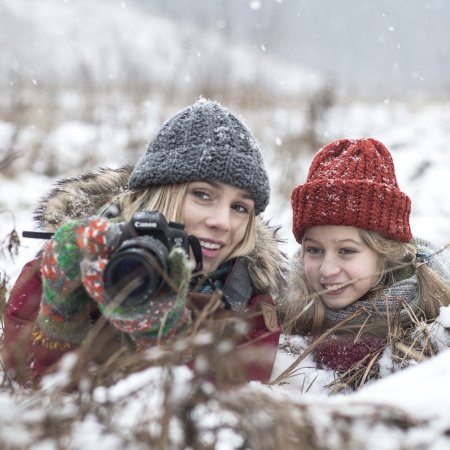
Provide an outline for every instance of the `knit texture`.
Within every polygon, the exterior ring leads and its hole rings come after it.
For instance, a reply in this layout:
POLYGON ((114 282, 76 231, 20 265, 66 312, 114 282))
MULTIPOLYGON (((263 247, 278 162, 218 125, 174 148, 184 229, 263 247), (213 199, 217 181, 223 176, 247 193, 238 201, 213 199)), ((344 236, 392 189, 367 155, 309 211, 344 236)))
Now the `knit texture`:
POLYGON ((81 249, 77 245, 76 231, 78 223, 70 223, 60 227, 53 238, 46 243, 43 249, 41 268, 43 287, 43 296, 38 321, 44 337, 71 343, 78 344, 82 342, 92 326, 90 315, 94 305, 84 290, 80 280, 80 270, 79 263, 83 257, 81 249))
POLYGON ((293 190, 291 197, 293 212, 293 234, 300 244, 304 233, 307 228, 319 225, 339 225, 352 226, 381 233, 389 238, 405 242, 411 241, 412 237, 409 222, 411 203, 409 197, 399 190, 392 158, 390 153, 382 143, 371 138, 354 140, 340 140, 323 147, 316 155, 311 165, 306 182, 293 190))
POLYGON ((354 336, 332 335, 327 337, 324 341, 320 343, 314 351, 314 358, 321 369, 324 366, 341 373, 344 373, 352 369, 356 370, 360 364, 363 368, 368 365, 372 358, 380 354, 385 347, 387 341, 375 336, 364 336, 356 340, 354 336))
POLYGON ((194 104, 186 108, 167 121, 163 125, 150 142, 146 154, 137 163, 129 180, 129 187, 134 190, 157 184, 167 184, 194 181, 216 181, 225 183, 250 192, 255 202, 255 211, 257 215, 265 209, 269 201, 270 191, 268 176, 265 170, 259 146, 253 135, 240 119, 216 102, 200 99, 194 104))
POLYGON ((188 286, 191 275, 187 256, 183 249, 173 248, 168 257, 169 276, 178 292, 167 289, 142 305, 123 305, 117 304, 106 296, 103 280, 103 273, 111 255, 117 248, 121 241, 121 224, 112 222, 100 217, 92 217, 79 221, 71 222, 60 227, 53 237, 44 247, 42 262, 43 297, 38 319, 39 326, 42 331, 42 338, 64 343, 81 344, 92 326, 91 313, 98 308, 110 323, 119 330, 129 334, 138 343, 144 340, 157 341, 160 337, 168 338, 185 329, 189 319, 186 301, 188 286))
POLYGON ((370 301, 363 298, 344 308, 336 309, 326 308, 326 320, 328 326, 332 326, 345 319, 358 310, 363 308, 365 312, 352 319, 351 324, 358 324, 362 325, 371 315, 386 321, 390 318, 398 317, 402 323, 410 318, 410 311, 416 312, 418 307, 419 299, 417 288, 418 284, 416 274, 412 276, 404 280, 399 281, 388 287, 381 289, 375 300, 370 301))

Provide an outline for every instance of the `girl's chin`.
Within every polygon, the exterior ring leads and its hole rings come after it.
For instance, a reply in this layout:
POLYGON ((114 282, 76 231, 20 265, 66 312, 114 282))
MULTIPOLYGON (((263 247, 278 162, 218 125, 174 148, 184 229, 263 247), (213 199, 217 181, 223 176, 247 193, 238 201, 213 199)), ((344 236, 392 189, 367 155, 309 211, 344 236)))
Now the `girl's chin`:
POLYGON ((325 304, 327 308, 335 310, 346 308, 348 306, 354 303, 356 300, 347 299, 329 298, 323 298, 322 296, 322 302, 325 304))

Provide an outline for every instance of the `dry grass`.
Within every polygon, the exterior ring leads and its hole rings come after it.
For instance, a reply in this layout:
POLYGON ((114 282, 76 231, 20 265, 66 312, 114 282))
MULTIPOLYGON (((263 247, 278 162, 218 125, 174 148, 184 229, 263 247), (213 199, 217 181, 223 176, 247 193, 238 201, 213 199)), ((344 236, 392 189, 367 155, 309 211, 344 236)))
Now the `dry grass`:
MULTIPOLYGON (((168 86, 166 93, 149 86, 112 86, 102 89, 92 89, 89 83, 79 83, 82 88, 63 91, 57 86, 48 85, 40 88, 38 92, 25 90, 15 97, 0 102, 0 114, 5 122, 12 125, 13 130, 0 164, 2 176, 13 178, 26 170, 52 177, 81 173, 100 165, 111 164, 112 155, 117 166, 135 162, 144 152, 148 141, 159 126, 176 111, 194 101, 200 95, 220 101, 231 110, 241 115, 259 141, 268 166, 274 164, 282 176, 273 185, 273 193, 277 198, 288 199, 292 186, 302 181, 304 169, 301 164, 301 158, 317 150, 324 144, 322 125, 327 112, 334 102, 332 89, 327 87, 303 97, 273 95, 262 82, 256 81, 249 86, 233 86, 227 90, 212 78, 205 77, 205 81, 194 90, 179 91, 175 86, 168 86), (69 132, 66 143, 62 141, 59 133, 66 124, 79 125, 81 132, 74 140, 69 132), (283 111, 283 123, 277 124, 277 120, 270 112, 273 107, 283 111), (76 147, 77 139, 86 139, 85 148, 76 147), (67 105, 66 96, 73 98, 72 104, 67 105), (71 158, 64 158, 64 152, 70 152, 71 158)), ((288 209, 288 203, 280 205, 280 210, 288 209)))
MULTIPOLYGON (((228 343, 214 337, 214 333, 202 331, 160 348, 132 355, 116 355, 104 365, 87 364, 83 359, 88 352, 79 352, 79 357, 62 383, 34 391, 14 390, 4 384, 3 390, 10 391, 16 402, 26 409, 28 415, 21 425, 35 443, 52 441, 55 448, 81 448, 75 444, 79 425, 90 420, 95 420, 104 436, 114 436, 116 448, 193 449, 199 450, 227 448, 269 450, 278 449, 307 449, 366 448, 363 437, 375 427, 386 432, 407 433, 411 428, 424 426, 424 423, 395 408, 359 403, 345 409, 323 401, 306 402, 298 401, 276 389, 262 388, 255 389, 228 376, 239 369, 232 338, 228 343), (158 382, 152 381, 128 390, 123 396, 100 399, 99 390, 131 379, 151 367, 160 368, 158 382), (187 359, 191 361, 193 376, 185 385, 184 394, 174 395, 175 386, 180 387, 177 369, 187 359), (130 405, 134 402, 144 409, 131 428, 120 426, 122 414, 130 411, 130 405), (160 396, 160 403, 149 400, 150 404, 145 406, 142 399, 154 397, 156 390, 160 396)), ((28 447, 15 446, 0 437, 0 444, 4 449, 16 450, 28 447)), ((238 338, 242 327, 236 325, 234 338, 238 338)))
MULTIPOLYGON (((0 259, 3 260, 7 258, 13 258, 17 256, 19 251, 20 241, 18 234, 14 227, 9 233, 0 240, 0 259)), ((1 270, 0 271, 0 323, 2 331, 4 322, 3 319, 6 306, 9 281, 10 281, 7 273, 1 270)), ((5 214, 5 211, 0 211, 0 214, 5 214)), ((2 339, 3 334, 1 332, 0 339, 2 339)))
MULTIPOLYGON (((374 427, 402 435, 425 424, 397 409, 366 404, 355 404, 346 409, 323 402, 296 401, 275 386, 255 388, 246 384, 239 375, 241 360, 234 347, 245 331, 241 320, 212 320, 215 310, 200 312, 189 335, 159 347, 134 353, 121 348, 100 364, 93 361, 94 347, 99 346, 99 337, 105 325, 101 320, 84 346, 76 353, 77 357, 68 368, 67 361, 64 369, 59 369, 51 383, 45 382, 42 388, 30 391, 21 389, 4 374, 0 394, 9 396, 21 418, 16 415, 2 425, 4 430, 22 430, 23 435, 36 445, 52 442, 53 448, 81 448, 77 442, 80 426, 93 420, 103 436, 113 437, 113 448, 198 449, 214 449, 233 442, 233 448, 266 450, 279 449, 305 449, 366 448, 363 436, 374 427), (130 387, 124 396, 102 398, 99 393, 117 386, 128 382, 130 387), (121 425, 123 413, 133 410, 133 404, 142 410, 139 418, 128 428, 121 425), (133 384, 133 376, 139 376, 152 368, 158 371, 157 382, 153 378, 143 385, 133 384), (189 364, 193 375, 191 379, 180 382, 176 371, 185 364, 189 364), (174 388, 184 382, 184 395, 174 395, 174 388), (156 394, 161 398, 159 403, 150 399, 146 405, 145 398, 152 399, 156 394)), ((28 444, 23 444, 0 432, 0 446, 6 450, 20 450, 28 448, 28 444)), ((408 349, 400 348, 398 358, 410 357, 413 346, 418 340, 416 335, 408 349)), ((342 378, 341 382, 346 384, 358 382, 369 375, 361 373, 352 373, 353 380, 342 378)), ((3 277, 1 296, 2 312, 4 307, 6 282, 3 277)))
MULTIPOLYGON (((248 385, 238 378, 240 360, 234 350, 234 343, 241 337, 242 327, 240 323, 227 323, 228 339, 219 338, 216 325, 210 332, 206 321, 200 330, 163 346, 133 354, 118 351, 102 364, 90 362, 90 346, 99 342, 95 339, 82 348, 68 370, 67 360, 64 369, 50 382, 45 382, 42 389, 24 390, 5 379, 0 390, 2 397, 8 392, 15 409, 22 412, 21 419, 15 414, 14 423, 6 422, 3 429, 22 430, 35 445, 52 442, 53 448, 70 449, 80 448, 80 427, 93 421, 99 434, 113 441, 111 448, 193 449, 198 450, 225 448, 270 450, 311 449, 328 450, 340 448, 374 449, 371 434, 374 428, 392 438, 392 448, 401 448, 409 432, 428 426, 426 422, 419 420, 397 408, 367 403, 352 403, 348 408, 325 401, 297 399, 274 386, 270 387, 248 385), (181 381, 177 371, 187 362, 192 368, 192 378, 181 381), (148 375, 148 382, 136 384, 133 377, 148 373, 153 368, 158 375, 148 375), (123 417, 137 409, 141 413, 127 426, 123 426, 123 417), (98 395, 108 391, 110 397, 98 395)), ((6 437, 0 432, 0 447, 9 450, 21 450, 29 447, 6 437)), ((362 371, 352 374, 353 379, 343 376, 340 382, 348 385, 358 383, 369 376, 362 371)), ((400 359, 413 357, 410 345, 397 354, 400 359)))
MULTIPOLYGON (((378 350, 371 352, 344 372, 337 373, 334 381, 326 387, 330 394, 360 390, 366 383, 383 378, 386 374, 382 374, 380 370, 380 359, 384 352, 388 352, 390 360, 390 372, 396 372, 416 363, 420 363, 438 354, 440 350, 448 345, 446 342, 439 342, 439 337, 429 329, 440 326, 436 321, 432 320, 427 323, 410 310, 411 325, 406 328, 400 324, 398 317, 394 317, 389 328, 384 346, 378 350)), ((298 368, 308 355, 312 354, 329 336, 339 332, 349 322, 367 312, 361 308, 345 319, 326 331, 304 348, 295 361, 269 384, 281 385, 295 375, 298 368)), ((358 342, 358 337, 364 330, 364 324, 354 340, 358 342)), ((287 352, 294 353, 295 349, 287 348, 287 352)))

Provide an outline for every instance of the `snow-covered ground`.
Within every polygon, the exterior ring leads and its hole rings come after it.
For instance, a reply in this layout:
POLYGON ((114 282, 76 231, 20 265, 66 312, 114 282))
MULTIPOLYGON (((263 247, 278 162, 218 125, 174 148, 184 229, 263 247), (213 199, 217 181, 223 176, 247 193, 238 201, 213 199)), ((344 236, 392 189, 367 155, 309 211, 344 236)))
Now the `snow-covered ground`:
MULTIPOLYGON (((269 440, 263 444, 254 435, 244 442, 245 433, 250 429, 259 430, 260 436, 272 426, 274 435, 288 421, 299 433, 306 421, 315 434, 314 441, 320 448, 391 449, 450 449, 450 391, 447 386, 450 375, 450 351, 445 351, 435 358, 364 387, 357 393, 329 397, 316 391, 302 392, 294 382, 291 386, 264 386, 256 382, 223 394, 207 383, 201 387, 204 401, 191 410, 192 421, 202 436, 204 448, 230 449, 239 448, 274 448, 269 440), (261 411, 260 401, 270 406, 261 411)), ((109 388, 97 388, 91 393, 62 395, 57 392, 58 378, 50 378, 39 392, 6 388, 0 389, 0 447, 42 450, 59 448, 96 449, 148 448, 152 438, 161 432, 161 410, 171 405, 174 412, 168 427, 168 448, 182 448, 183 430, 179 414, 189 403, 196 386, 189 369, 182 367, 173 370, 173 392, 166 392, 164 382, 168 375, 164 369, 152 368, 127 377, 109 388)), ((16 124, 0 117, 0 158, 13 143, 24 151, 15 162, 16 172, 0 172, 0 240, 15 228, 20 233, 35 228, 32 215, 39 199, 46 194, 59 176, 77 174, 78 167, 94 155, 96 164, 116 167, 128 162, 130 157, 122 147, 133 138, 143 143, 172 112, 153 98, 137 113, 125 102, 120 112, 99 106, 96 124, 72 114, 85 100, 65 91, 60 101, 70 113, 65 120, 54 118, 49 130, 41 122, 22 124, 18 136, 16 124), (37 155, 32 150, 40 138, 42 145, 37 155)), ((412 232, 446 247, 450 242, 450 203, 447 198, 450 191, 450 103, 409 99, 405 101, 385 98, 373 103, 350 101, 334 104, 317 124, 318 137, 323 144, 339 138, 373 137, 382 141, 392 152, 400 188, 412 198, 412 232)), ((150 26, 141 15, 128 11, 124 2, 114 5, 122 10, 122 17, 98 22, 88 14, 89 2, 81 2, 83 17, 75 2, 46 1, 30 15, 27 2, 6 0, 0 8, 11 24, 14 17, 20 17, 21 31, 29 27, 36 35, 33 48, 40 59, 48 42, 64 42, 66 50, 73 45, 72 39, 82 30, 70 64, 56 64, 68 56, 59 47, 50 65, 37 65, 32 52, 22 52, 29 44, 21 33, 8 55, 11 83, 5 90, 4 102, 20 90, 14 76, 25 71, 31 87, 37 94, 50 72, 61 85, 67 72, 79 70, 75 61, 88 60, 100 51, 104 56, 95 72, 99 79, 112 80, 119 77, 112 56, 116 50, 106 38, 93 50, 94 31, 110 36, 117 27, 128 31, 139 28, 147 33, 124 51, 141 75, 147 70, 156 86, 168 79, 160 76, 165 70, 173 74, 185 55, 191 65, 178 72, 180 92, 195 81, 192 53, 197 59, 206 55, 178 43, 183 30, 168 22, 153 20, 150 26), (149 65, 137 66, 141 54, 157 56, 144 58, 159 69, 154 72, 149 65), (157 30, 164 32, 165 40, 157 40, 157 30)), ((285 92, 296 88, 295 95, 302 96, 302 88, 316 89, 318 77, 295 78, 304 72, 280 65, 264 82, 273 92, 273 105, 260 110, 233 106, 233 110, 242 114, 262 145, 272 185, 272 198, 264 217, 281 226, 286 252, 291 255, 297 246, 291 235, 291 216, 288 189, 277 189, 281 184, 293 187, 304 181, 313 154, 302 152, 301 143, 294 158, 284 151, 288 136, 301 134, 303 125, 295 105, 286 103, 285 92)), ((6 274, 10 287, 23 264, 33 256, 42 242, 22 238, 18 256, 12 257, 5 252, 0 253, 0 272, 6 274)), ((234 70, 228 74, 237 85, 243 85, 273 64, 259 61, 251 73, 234 70)), ((240 68, 245 54, 238 51, 226 59, 233 69, 240 68)), ((279 373, 293 361, 279 357, 275 373, 279 373)), ((207 40, 210 54, 220 48, 221 43, 207 40)), ((137 145, 136 155, 144 152, 145 146, 137 145)), ((62 374, 72 363, 67 359, 62 374)), ((195 40, 190 32, 181 36, 195 40)), ((446 326, 450 326, 450 319, 442 317, 446 326)), ((100 12, 108 15, 111 11, 107 7, 100 12)))

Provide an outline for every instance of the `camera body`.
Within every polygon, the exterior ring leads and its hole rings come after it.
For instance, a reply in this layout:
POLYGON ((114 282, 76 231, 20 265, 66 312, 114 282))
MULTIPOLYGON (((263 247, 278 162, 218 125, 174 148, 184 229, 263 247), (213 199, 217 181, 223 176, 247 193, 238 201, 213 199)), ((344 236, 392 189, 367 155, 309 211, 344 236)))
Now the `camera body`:
POLYGON ((103 278, 106 296, 104 300, 126 306, 145 304, 164 287, 167 286, 166 280, 168 276, 168 257, 172 248, 176 246, 182 248, 188 257, 191 247, 196 261, 195 271, 201 270, 202 266, 200 244, 194 236, 187 236, 183 224, 176 222, 168 222, 159 211, 137 211, 130 221, 122 225, 121 243, 117 250, 113 253, 103 273, 103 278))

